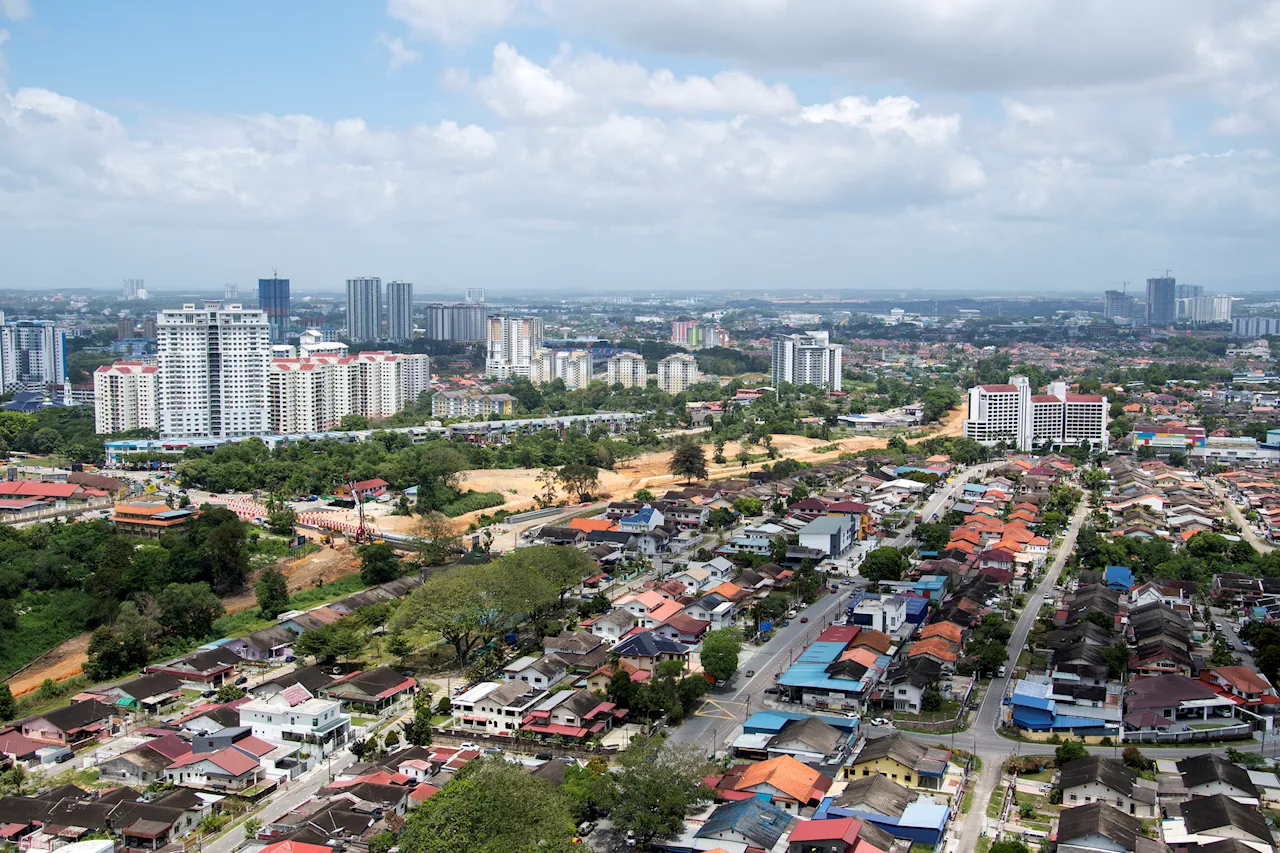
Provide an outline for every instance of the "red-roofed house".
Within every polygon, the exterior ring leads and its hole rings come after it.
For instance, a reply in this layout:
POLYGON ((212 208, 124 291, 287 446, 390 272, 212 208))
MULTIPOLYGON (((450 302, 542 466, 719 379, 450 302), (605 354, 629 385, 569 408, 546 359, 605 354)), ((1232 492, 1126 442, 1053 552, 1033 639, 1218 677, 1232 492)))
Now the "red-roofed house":
POLYGON ((1265 676, 1243 666, 1225 666, 1210 668, 1200 673, 1200 680, 1206 683, 1218 693, 1232 699, 1238 704, 1246 706, 1280 704, 1280 698, 1265 676))
MULTIPOLYGON (((361 501, 369 500, 387 493, 390 483, 380 478, 375 478, 370 480, 360 481, 353 484, 355 493, 361 501)), ((334 491, 334 496, 350 498, 352 491, 352 486, 341 484, 334 491)))
POLYGON ((217 791, 241 791, 257 783, 261 773, 261 767, 257 759, 232 746, 215 752, 191 753, 176 760, 165 770, 166 780, 174 784, 187 787, 217 791))

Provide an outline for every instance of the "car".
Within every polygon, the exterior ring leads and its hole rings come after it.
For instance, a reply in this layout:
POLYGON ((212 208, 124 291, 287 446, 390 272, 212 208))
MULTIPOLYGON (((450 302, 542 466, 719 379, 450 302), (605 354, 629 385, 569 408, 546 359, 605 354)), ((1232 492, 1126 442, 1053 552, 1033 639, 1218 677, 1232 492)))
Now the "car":
POLYGON ((1005 677, 1007 672, 1007 668, 1004 664, 998 667, 997 673, 997 677, 1001 678, 1005 677))
POLYGON ((770 695, 777 695, 781 694, 781 688, 774 686, 766 688, 763 692, 770 695))
POLYGON ((479 748, 477 744, 473 742, 467 741, 462 742, 459 748, 463 750, 478 750, 479 748))
POLYGON ((237 685, 242 685, 248 683, 248 676, 243 675, 235 679, 234 684, 237 685))
POLYGON ((542 761, 551 761, 553 758, 553 754, 546 752, 542 752, 534 755, 535 759, 542 761))
POLYGON ((635 847, 639 843, 634 830, 628 830, 625 837, 624 842, 626 847, 635 847))
POLYGON ((565 755, 557 756, 557 760, 567 764, 576 764, 577 760, 571 756, 565 755))
POLYGON ((802 616, 799 621, 803 624, 808 623, 809 620, 807 616, 802 616))
POLYGON ((745 673, 746 677, 750 678, 754 676, 755 674, 755 670, 747 670, 745 673))
POLYGON ((788 627, 791 621, 787 620, 783 620, 778 624, 782 627, 788 627))
POLYGON ((725 683, 724 679, 720 679, 715 681, 714 688, 719 689, 724 687, 725 683))
POLYGON ((876 727, 885 727, 890 725, 890 721, 888 719, 881 717, 873 718, 868 721, 871 726, 876 727))
POLYGON ((503 753, 503 748, 494 746, 490 746, 483 749, 483 753, 487 755, 497 755, 503 753))

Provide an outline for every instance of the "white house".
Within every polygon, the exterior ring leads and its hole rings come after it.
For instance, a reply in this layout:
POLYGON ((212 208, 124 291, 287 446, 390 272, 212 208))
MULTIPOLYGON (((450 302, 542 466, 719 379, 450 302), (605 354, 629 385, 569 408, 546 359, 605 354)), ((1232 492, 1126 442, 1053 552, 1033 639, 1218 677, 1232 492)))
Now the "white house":
POLYGON ((522 682, 544 690, 561 681, 567 673, 567 662, 557 654, 547 654, 540 657, 529 655, 523 657, 503 668, 503 677, 510 682, 522 682))
POLYGON ((629 611, 619 608, 601 616, 594 621, 591 626, 591 633, 610 643, 615 643, 624 635, 636 626, 636 617, 629 611))
POLYGON ((350 733, 350 715, 344 712, 338 700, 315 698, 302 684, 293 684, 281 692, 262 697, 257 697, 239 706, 240 724, 251 728, 255 736, 272 743, 294 742, 320 745, 324 755, 346 743, 350 733))
POLYGON ((484 682, 456 697, 452 702, 453 713, 465 728, 492 733, 517 731, 527 713, 547 692, 519 680, 505 683, 484 682))

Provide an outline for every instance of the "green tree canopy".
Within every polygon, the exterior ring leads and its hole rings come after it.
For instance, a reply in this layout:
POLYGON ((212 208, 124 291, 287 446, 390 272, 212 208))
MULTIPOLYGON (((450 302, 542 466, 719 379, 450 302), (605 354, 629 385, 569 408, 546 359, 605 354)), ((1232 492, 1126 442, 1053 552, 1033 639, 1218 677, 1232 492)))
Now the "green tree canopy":
POLYGON ((898 549, 891 546, 882 546, 870 552, 864 559, 859 569, 860 574, 865 578, 874 582, 886 580, 897 580, 901 578, 902 574, 908 567, 907 560, 898 549))
POLYGON ((739 630, 735 628, 725 628, 712 631, 704 636, 700 658, 704 670, 718 681, 723 681, 732 677, 737 671, 742 638, 739 630))
POLYGON ((708 471, 704 447, 690 441, 683 441, 675 446, 669 466, 670 473, 676 476, 684 477, 687 483, 697 479, 705 479, 708 475, 708 471))

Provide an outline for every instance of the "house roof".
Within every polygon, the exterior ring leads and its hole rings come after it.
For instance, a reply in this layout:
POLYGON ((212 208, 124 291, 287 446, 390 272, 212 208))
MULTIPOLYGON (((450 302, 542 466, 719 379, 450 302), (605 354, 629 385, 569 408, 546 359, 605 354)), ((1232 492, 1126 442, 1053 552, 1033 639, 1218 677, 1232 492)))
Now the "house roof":
POLYGON ((961 643, 963 635, 963 631, 959 626, 949 622, 935 622, 925 627, 922 631, 920 636, 922 640, 926 640, 936 636, 938 636, 957 645, 961 643))
POLYGON ((851 645, 855 647, 864 646, 869 647, 883 654, 887 653, 893 645, 893 640, 888 634, 872 629, 864 629, 854 638, 851 645))
POLYGON ((774 737, 770 739, 769 746, 779 745, 791 740, 798 740, 814 748, 823 755, 832 755, 847 738, 841 731, 815 717, 806 717, 787 721, 774 737))
POLYGON ((643 632, 623 639, 614 647, 614 651, 620 656, 652 657, 662 654, 684 655, 688 653, 689 647, 676 641, 665 639, 650 632, 643 632))
POLYGON ((909 805, 917 800, 916 794, 909 789, 881 774, 874 774, 869 776, 854 777, 835 801, 835 805, 850 808, 863 807, 880 815, 900 817, 909 805))
POLYGON ((1203 831, 1232 826, 1266 843, 1271 844, 1271 835, 1266 820, 1257 808, 1245 805, 1224 794, 1195 798, 1182 802, 1180 806, 1186 829, 1191 833, 1199 834, 1203 831))
POLYGON ((859 764, 885 757, 889 757, 907 767, 913 767, 924 758, 929 749, 925 745, 898 732, 883 737, 869 738, 855 759, 854 764, 859 764))
POLYGON ((57 708, 39 716, 64 733, 80 729, 110 717, 112 713, 112 707, 96 700, 88 700, 57 708))
POLYGON ((758 797, 751 797, 718 806, 706 820, 701 828, 695 833, 695 837, 706 837, 729 831, 743 835, 760 848, 766 850, 772 849, 783 836, 791 822, 791 817, 780 808, 758 797))
POLYGON ((1270 690, 1271 686, 1264 676, 1247 667, 1241 666, 1212 667, 1210 671, 1216 673, 1238 690, 1248 693, 1264 693, 1270 690))
POLYGON ((1069 762, 1062 766, 1060 773, 1060 788, 1065 790, 1086 784, 1097 782, 1117 792, 1128 795, 1136 784, 1137 774, 1120 762, 1098 756, 1090 756, 1069 762))
POLYGON ((1061 810, 1056 840, 1061 844, 1092 835, 1100 835, 1122 846, 1124 850, 1134 851, 1136 839, 1143 837, 1141 820, 1105 803, 1095 802, 1061 810))
POLYGON ((735 790, 741 791, 767 784, 800 803, 807 803, 814 798, 814 792, 822 778, 822 774, 788 755, 784 755, 754 764, 749 767, 735 786, 735 790))
POLYGON ((1254 797, 1258 795, 1257 789, 1246 770, 1216 755, 1207 753, 1180 760, 1177 764, 1178 772, 1182 775, 1183 781, 1188 789, 1215 782, 1221 782, 1246 792, 1248 796, 1254 797))
POLYGON ((1185 701, 1216 698, 1217 694, 1206 685, 1184 676, 1173 674, 1166 674, 1157 676, 1133 679, 1128 686, 1129 695, 1125 701, 1130 711, 1169 707, 1185 701))
POLYGON ((943 661, 954 662, 958 657, 954 644, 940 636, 934 636, 927 639, 918 641, 912 644, 908 652, 908 657, 915 657, 919 655, 928 655, 943 661))
POLYGON ((233 747, 229 747, 210 753, 191 753, 174 761, 170 768, 184 767, 204 761, 209 761, 228 774, 238 777, 250 772, 259 766, 258 760, 233 747))

